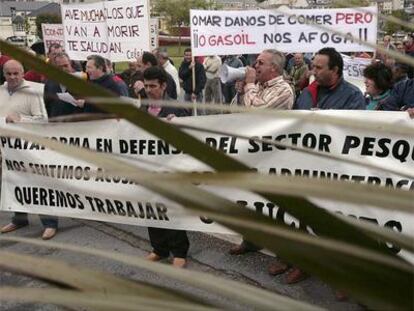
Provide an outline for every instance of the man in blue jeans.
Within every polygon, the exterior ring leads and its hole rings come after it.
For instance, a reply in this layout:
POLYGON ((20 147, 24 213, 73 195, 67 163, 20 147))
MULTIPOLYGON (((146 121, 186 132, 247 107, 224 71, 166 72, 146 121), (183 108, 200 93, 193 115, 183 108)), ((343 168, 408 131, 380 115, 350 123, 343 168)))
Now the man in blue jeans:
MULTIPOLYGON (((47 120, 47 115, 42 96, 40 95, 23 79, 24 71, 22 64, 15 60, 10 60, 5 63, 3 69, 6 83, 0 87, 0 104, 9 104, 8 113, 6 117, 6 122, 28 121, 47 120)), ((0 229, 1 234, 11 232, 28 225, 28 217, 26 213, 15 213, 11 222, 0 229)), ((42 238, 46 240, 53 238, 56 234, 58 223, 57 218, 46 216, 39 216, 45 229, 43 233, 42 238)))

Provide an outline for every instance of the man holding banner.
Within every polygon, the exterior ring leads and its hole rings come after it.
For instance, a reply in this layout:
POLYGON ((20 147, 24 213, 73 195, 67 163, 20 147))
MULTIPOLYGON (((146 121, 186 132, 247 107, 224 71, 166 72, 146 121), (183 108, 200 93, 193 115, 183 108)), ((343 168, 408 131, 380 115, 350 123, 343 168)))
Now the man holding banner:
POLYGON ((203 90, 207 81, 204 66, 196 61, 192 59, 192 53, 191 49, 187 48, 184 52, 184 58, 182 63, 179 69, 179 76, 183 83, 183 88, 185 92, 184 99, 186 101, 196 101, 200 103, 203 101, 203 90), (195 76, 193 79, 193 74, 195 76))
MULTIPOLYGON (((146 258, 151 261, 158 261, 169 256, 171 252, 173 256, 173 266, 180 268, 184 268, 186 264, 186 259, 189 246, 189 242, 186 231, 151 227, 148 227, 148 231, 151 244, 153 250, 146 258)), ((149 100, 156 101, 165 100, 169 100, 166 90, 167 88, 168 75, 166 71, 157 66, 148 67, 144 72, 144 87, 149 100)), ((187 110, 171 107, 160 107, 155 104, 151 104, 146 108, 148 113, 154 116, 170 120, 174 117, 185 116, 187 115, 187 110)))
MULTIPOLYGON (((359 89, 355 86, 344 80, 343 75, 343 60, 341 55, 333 48, 323 48, 317 52, 312 63, 313 73, 315 77, 315 81, 305 88, 295 104, 295 109, 332 109, 355 110, 366 110, 365 98, 359 89)), ((287 275, 285 281, 288 284, 293 284, 299 282, 308 276, 300 269, 295 266, 287 275)), ((271 274, 276 275, 284 272, 291 268, 289 264, 276 262, 270 266, 269 271, 271 274)))
MULTIPOLYGON (((285 56, 281 52, 271 49, 266 49, 257 58, 254 68, 247 66, 245 79, 243 82, 239 81, 235 86, 241 94, 241 103, 249 107, 262 108, 287 109, 291 109, 293 105, 294 99, 293 88, 283 79, 283 69, 285 65, 285 56)), ((260 248, 248 241, 244 240, 241 244, 230 249, 230 254, 235 255, 240 255, 252 251, 256 251, 260 248)))
MULTIPOLYGON (((47 115, 42 97, 39 93, 34 90, 23 78, 24 72, 22 64, 15 60, 9 60, 4 65, 4 75, 7 82, 0 87, 0 103, 3 105, 8 105, 7 110, 6 122, 13 122, 25 120, 30 121, 47 120, 47 115)), ((0 229, 0 233, 8 233, 19 229, 29 224, 27 213, 15 212, 11 222, 0 229)), ((45 240, 51 239, 55 236, 57 231, 58 221, 56 217, 48 216, 40 216, 40 219, 45 229, 41 237, 45 240)), ((10 167, 6 164, 7 170, 10 167)))

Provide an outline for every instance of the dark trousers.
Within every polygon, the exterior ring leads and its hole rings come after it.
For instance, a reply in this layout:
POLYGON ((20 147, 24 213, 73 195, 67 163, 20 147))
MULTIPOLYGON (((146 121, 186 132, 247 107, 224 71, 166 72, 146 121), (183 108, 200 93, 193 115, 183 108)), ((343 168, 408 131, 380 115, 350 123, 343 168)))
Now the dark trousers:
MULTIPOLYGON (((42 223, 45 228, 52 228, 56 229, 58 226, 58 218, 50 216, 39 215, 40 219, 42 223)), ((28 217, 27 213, 15 212, 13 217, 12 218, 12 222, 13 224, 21 226, 26 225, 30 222, 28 222, 28 217)))
MULTIPOLYGON (((196 95, 196 102, 198 103, 202 103, 203 101, 203 94, 202 92, 196 95)), ((191 93, 185 93, 184 96, 184 100, 188 102, 192 102, 191 95, 191 93)), ((198 109, 197 111, 197 115, 205 115, 206 113, 204 108, 202 109, 198 109)), ((192 109, 191 110, 191 115, 194 115, 194 113, 192 109)))
POLYGON ((235 84, 233 83, 224 83, 226 84, 222 84, 222 92, 224 99, 224 103, 231 103, 232 100, 235 96, 237 92, 236 93, 235 84))
POLYGON ((249 251, 254 252, 258 251, 262 249, 262 247, 260 247, 251 242, 246 240, 243 237, 243 239, 242 243, 241 243, 244 248, 249 251))
POLYGON ((168 257, 171 251, 173 257, 186 258, 189 247, 189 242, 186 231, 182 230, 164 229, 160 228, 148 227, 148 231, 150 239, 151 244, 154 253, 161 257, 168 257))

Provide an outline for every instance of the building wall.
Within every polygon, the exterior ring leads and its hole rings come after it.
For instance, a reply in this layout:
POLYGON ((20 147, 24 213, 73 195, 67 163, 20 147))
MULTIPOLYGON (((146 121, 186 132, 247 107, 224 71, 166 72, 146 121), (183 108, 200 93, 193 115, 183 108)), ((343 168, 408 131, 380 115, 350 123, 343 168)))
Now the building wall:
POLYGON ((11 21, 11 17, 0 17, 0 38, 5 39, 8 37, 13 36, 14 34, 14 33, 11 21))
POLYGON ((216 3, 221 6, 223 10, 234 10, 249 9, 253 9, 258 8, 257 2, 253 0, 216 0, 216 3))
MULTIPOLYGON (((14 36, 26 38, 28 45, 30 45, 36 41, 36 37, 37 31, 35 22, 37 18, 33 17, 27 17, 28 28, 26 33, 26 24, 21 24, 17 25, 12 23, 12 17, 6 16, 0 16, 0 38, 3 39, 14 36)), ((16 11, 16 16, 21 16, 25 18, 31 11, 16 11)))
POLYGON ((413 8, 414 6, 414 0, 404 0, 404 8, 413 8))
POLYGON ((404 0, 393 0, 392 9, 393 10, 400 10, 404 8, 404 0))

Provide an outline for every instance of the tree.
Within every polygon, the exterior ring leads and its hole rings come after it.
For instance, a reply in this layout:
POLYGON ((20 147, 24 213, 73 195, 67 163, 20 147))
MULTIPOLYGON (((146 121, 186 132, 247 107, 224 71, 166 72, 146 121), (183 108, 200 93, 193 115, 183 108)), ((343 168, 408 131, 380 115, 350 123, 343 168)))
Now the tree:
MULTIPOLYGON (((384 28, 384 32, 385 31, 389 34, 391 34, 395 33, 399 31, 405 31, 409 32, 411 31, 409 27, 405 27, 403 26, 390 21, 386 21, 384 28)), ((410 20, 410 15, 408 14, 403 10, 395 10, 397 11, 393 11, 392 16, 399 19, 400 21, 405 22, 409 22, 410 20)))
POLYGON ((190 13, 190 9, 216 9, 217 7, 215 1, 201 0, 160 0, 155 4, 154 9, 154 14, 165 17, 169 30, 173 31, 174 27, 179 27, 185 25, 189 25, 190 13))
POLYGON ((61 17, 60 15, 52 14, 44 13, 46 14, 39 14, 36 18, 36 25, 37 33, 38 37, 42 39, 43 37, 41 24, 53 24, 57 23, 58 24, 62 22, 61 17))
POLYGON ((353 7, 366 7, 370 5, 370 1, 368 0, 346 0, 348 1, 340 0, 335 0, 333 1, 332 2, 332 6, 330 6, 334 8, 353 7))
POLYGON ((166 21, 168 30, 173 34, 179 34, 179 53, 181 53, 181 27, 185 25, 189 25, 190 21, 190 9, 217 9, 215 1, 209 0, 158 0, 154 7, 154 15, 162 16, 166 21))

